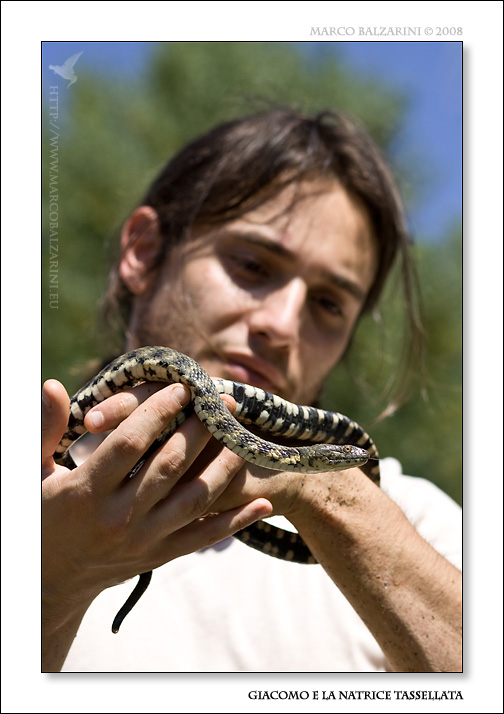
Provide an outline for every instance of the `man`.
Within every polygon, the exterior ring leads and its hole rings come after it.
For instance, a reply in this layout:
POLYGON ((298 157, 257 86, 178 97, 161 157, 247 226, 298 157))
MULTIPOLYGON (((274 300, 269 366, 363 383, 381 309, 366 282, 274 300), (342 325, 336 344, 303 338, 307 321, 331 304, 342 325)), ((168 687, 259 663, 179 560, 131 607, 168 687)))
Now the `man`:
MULTIPOLYGON (((86 428, 97 434, 116 429, 74 472, 54 465, 52 454, 67 425, 68 399, 63 386, 51 379, 44 387, 44 671, 78 671, 461 671, 459 508, 428 482, 402 476, 396 461, 382 460, 382 489, 378 489, 358 468, 322 475, 285 474, 252 467, 210 439, 196 417, 191 417, 130 481, 125 477, 152 441, 189 400, 188 391, 180 386, 146 385, 106 400, 86 416, 86 428), (273 513, 286 517, 300 533, 320 565, 307 566, 273 560, 227 537, 247 525, 273 513), (166 563, 166 567, 155 571, 152 586, 115 637, 109 634, 110 619, 123 595, 108 587, 166 563)), ((166 166, 123 228, 119 261, 112 274, 108 303, 127 319, 125 350, 145 345, 167 345, 192 356, 212 375, 253 384, 300 404, 314 403, 328 374, 344 355, 360 315, 375 305, 396 255, 401 260, 407 304, 411 310, 411 284, 407 242, 395 187, 377 150, 366 134, 340 115, 305 116, 278 110, 222 125, 187 147, 166 166)))

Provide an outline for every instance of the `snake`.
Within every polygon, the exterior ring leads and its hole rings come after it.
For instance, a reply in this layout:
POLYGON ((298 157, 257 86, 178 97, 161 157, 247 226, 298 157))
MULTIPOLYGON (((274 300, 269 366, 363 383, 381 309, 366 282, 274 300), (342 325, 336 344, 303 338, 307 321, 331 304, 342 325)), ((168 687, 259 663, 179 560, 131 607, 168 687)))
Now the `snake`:
MULTIPOLYGON (((360 425, 343 414, 295 404, 257 387, 229 380, 213 378, 192 358, 172 348, 161 346, 145 346, 128 352, 113 360, 72 397, 67 428, 54 453, 54 461, 71 469, 77 467, 70 454, 70 446, 87 432, 83 419, 89 410, 114 394, 148 381, 185 384, 191 391, 191 402, 157 438, 127 477, 133 478, 145 461, 193 411, 215 439, 248 462, 269 469, 285 472, 320 473, 359 467, 376 485, 380 485, 379 455, 376 445, 360 425), (221 398, 222 393, 231 395, 237 403, 233 416, 221 398), (296 445, 279 444, 262 438, 255 431, 270 438, 293 441, 296 445), (297 445, 309 440, 310 446, 297 445)), ((233 535, 241 542, 270 556, 293 562, 310 564, 317 562, 299 534, 284 530, 264 521, 258 521, 233 535)), ((111 631, 117 633, 124 619, 148 587, 152 576, 151 571, 141 574, 133 591, 114 619, 111 631)))

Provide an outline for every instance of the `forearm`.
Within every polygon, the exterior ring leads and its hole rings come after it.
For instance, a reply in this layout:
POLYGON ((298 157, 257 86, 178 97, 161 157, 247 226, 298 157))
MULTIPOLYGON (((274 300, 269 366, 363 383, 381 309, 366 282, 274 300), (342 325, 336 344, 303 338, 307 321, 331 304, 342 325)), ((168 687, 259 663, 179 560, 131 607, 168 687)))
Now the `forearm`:
POLYGON ((461 573, 441 556, 417 533, 397 506, 357 470, 335 475, 333 484, 325 478, 306 479, 299 507, 289 516, 320 563, 360 616, 381 647, 393 671, 408 672, 461 672, 461 573))

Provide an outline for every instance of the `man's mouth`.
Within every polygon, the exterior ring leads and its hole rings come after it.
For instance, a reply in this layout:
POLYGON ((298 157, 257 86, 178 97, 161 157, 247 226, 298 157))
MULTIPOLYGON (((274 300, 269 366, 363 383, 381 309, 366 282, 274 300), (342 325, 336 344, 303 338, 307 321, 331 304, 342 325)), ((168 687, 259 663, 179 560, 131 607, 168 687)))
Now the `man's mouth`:
POLYGON ((242 353, 234 352, 236 353, 225 353, 223 360, 223 366, 230 379, 252 385, 272 393, 282 395, 286 389, 286 380, 284 376, 276 367, 256 356, 242 353))

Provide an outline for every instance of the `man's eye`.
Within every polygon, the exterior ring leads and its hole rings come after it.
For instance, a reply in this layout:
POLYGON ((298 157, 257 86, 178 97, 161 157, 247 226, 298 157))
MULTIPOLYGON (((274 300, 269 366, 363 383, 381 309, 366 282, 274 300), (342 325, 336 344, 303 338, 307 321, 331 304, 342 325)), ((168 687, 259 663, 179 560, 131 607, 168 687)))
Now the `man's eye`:
POLYGON ((314 298, 317 305, 323 312, 330 316, 338 317, 343 315, 343 311, 341 303, 335 299, 330 297, 324 296, 319 296, 314 298))
POLYGON ((258 261, 247 259, 243 259, 241 262, 241 267, 244 269, 249 271, 253 273, 259 273, 264 272, 263 266, 258 261))
POLYGON ((244 256, 233 256, 232 263, 232 271, 238 276, 246 278, 255 279, 263 277, 267 277, 268 273, 267 267, 260 260, 244 256))

